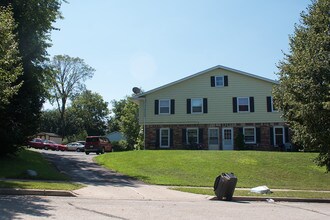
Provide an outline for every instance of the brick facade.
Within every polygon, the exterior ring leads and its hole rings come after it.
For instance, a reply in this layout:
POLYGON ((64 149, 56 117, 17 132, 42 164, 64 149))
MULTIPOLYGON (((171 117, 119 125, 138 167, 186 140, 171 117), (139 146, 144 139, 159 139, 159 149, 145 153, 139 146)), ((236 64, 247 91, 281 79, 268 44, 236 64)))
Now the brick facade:
POLYGON ((234 123, 230 124, 182 124, 172 125, 168 124, 158 125, 146 125, 146 129, 145 138, 146 149, 159 149, 159 141, 157 135, 157 130, 163 128, 167 128, 171 130, 171 138, 174 139, 170 141, 171 145, 168 149, 187 149, 187 145, 183 140, 183 130, 189 128, 193 128, 202 129, 202 136, 201 138, 202 142, 200 146, 203 149, 208 150, 208 128, 219 128, 219 150, 223 150, 222 141, 222 128, 233 128, 233 144, 234 150, 237 150, 237 147, 235 143, 235 138, 237 134, 241 132, 240 129, 244 127, 254 127, 260 131, 259 136, 260 134, 259 140, 254 144, 246 144, 248 149, 261 150, 280 150, 278 146, 273 146, 271 142, 271 134, 270 130, 275 126, 283 126, 284 128, 288 127, 283 123, 234 123))

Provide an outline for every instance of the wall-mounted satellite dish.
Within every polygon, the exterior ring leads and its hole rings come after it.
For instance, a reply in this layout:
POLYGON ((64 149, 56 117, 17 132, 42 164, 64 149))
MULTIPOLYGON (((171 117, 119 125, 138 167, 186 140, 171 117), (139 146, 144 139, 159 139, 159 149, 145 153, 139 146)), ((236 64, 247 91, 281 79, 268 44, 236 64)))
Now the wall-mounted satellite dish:
POLYGON ((134 94, 138 94, 141 93, 141 89, 137 87, 134 87, 132 90, 134 94))

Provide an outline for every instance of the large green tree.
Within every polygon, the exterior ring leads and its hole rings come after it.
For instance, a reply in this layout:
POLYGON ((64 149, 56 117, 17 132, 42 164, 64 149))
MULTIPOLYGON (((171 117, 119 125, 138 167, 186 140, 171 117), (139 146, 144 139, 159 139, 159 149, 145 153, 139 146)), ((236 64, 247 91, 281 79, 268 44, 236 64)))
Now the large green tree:
POLYGON ((123 111, 124 108, 127 102, 127 99, 122 99, 118 101, 116 100, 111 100, 112 108, 111 112, 112 114, 110 118, 108 127, 109 131, 109 132, 120 131, 121 117, 124 112, 123 111))
POLYGON ((104 135, 107 129, 110 111, 108 107, 108 103, 103 100, 102 96, 97 93, 94 93, 88 90, 86 90, 81 94, 77 96, 73 99, 71 109, 77 120, 81 122, 81 127, 86 131, 88 135, 104 135))
POLYGON ((290 37, 290 52, 286 54, 284 60, 279 63, 279 80, 280 84, 274 89, 274 98, 276 103, 283 112, 283 116, 290 126, 293 132, 293 140, 300 145, 306 150, 316 150, 320 152, 315 161, 321 166, 325 166, 328 172, 330 169, 330 0, 318 0, 309 5, 306 12, 301 12, 301 20, 299 24, 295 26, 295 30, 294 35, 290 37))
POLYGON ((44 87, 43 82, 47 72, 43 66, 44 61, 47 60, 48 55, 46 50, 50 45, 50 32, 54 29, 53 24, 57 18, 62 17, 59 11, 62 0, 0 0, 0 6, 12 6, 13 17, 17 26, 15 30, 18 38, 18 45, 19 53, 22 59, 23 73, 15 82, 16 85, 23 83, 17 94, 13 96, 6 108, 0 109, 0 136, 2 137, 0 155, 12 154, 16 152, 22 144, 24 144, 28 136, 34 135, 38 126, 38 122, 46 93, 44 87))
POLYGON ((84 82, 88 79, 92 77, 95 71, 94 69, 85 63, 83 59, 76 57, 71 57, 67 55, 56 55, 53 59, 49 67, 52 73, 48 79, 49 85, 49 98, 52 103, 56 102, 59 113, 60 111, 61 119, 62 130, 61 128, 63 138, 66 134, 65 129, 65 114, 68 103, 69 100, 74 98, 78 94, 82 92, 86 89, 84 82))
POLYGON ((3 108, 9 103, 12 96, 17 93, 22 83, 17 85, 16 81, 19 76, 22 75, 23 71, 21 63, 21 59, 19 55, 17 39, 14 33, 16 26, 13 17, 12 9, 9 5, 9 7, 0 6, 0 108, 3 108))

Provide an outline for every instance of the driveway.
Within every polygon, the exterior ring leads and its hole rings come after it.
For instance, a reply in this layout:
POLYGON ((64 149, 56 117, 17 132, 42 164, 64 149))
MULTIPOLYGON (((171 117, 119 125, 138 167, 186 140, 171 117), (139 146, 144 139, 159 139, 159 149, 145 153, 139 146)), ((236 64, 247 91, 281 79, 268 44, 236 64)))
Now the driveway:
POLYGON ((129 177, 104 168, 92 161, 95 154, 86 155, 80 152, 68 152, 46 151, 41 151, 46 158, 54 164, 59 171, 71 177, 72 181, 84 184, 88 187, 73 191, 80 197, 113 199, 161 200, 182 201, 210 200, 209 196, 187 193, 171 190, 164 186, 149 185, 129 177))

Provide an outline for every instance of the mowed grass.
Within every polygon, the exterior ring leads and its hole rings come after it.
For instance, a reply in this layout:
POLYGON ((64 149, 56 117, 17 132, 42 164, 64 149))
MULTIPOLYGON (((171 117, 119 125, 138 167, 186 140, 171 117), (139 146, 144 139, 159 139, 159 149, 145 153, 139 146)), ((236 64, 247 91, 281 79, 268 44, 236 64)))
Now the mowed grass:
POLYGON ((4 178, 0 182, 0 188, 10 188, 33 189, 56 190, 73 190, 78 189, 83 187, 83 185, 69 182, 69 178, 61 173, 38 152, 27 150, 21 150, 16 157, 0 158, 0 178, 4 178), (27 175, 26 170, 32 170, 36 171, 38 175, 36 177, 32 177, 27 175), (18 180, 10 180, 12 179, 20 179, 18 180))
POLYGON ((323 190, 330 190, 330 173, 326 173, 324 168, 317 167, 312 160, 318 155, 314 153, 290 152, 270 152, 248 151, 197 151, 165 150, 147 150, 145 151, 116 152, 106 154, 96 157, 96 161, 100 164, 108 168, 152 184, 179 186, 213 186, 216 176, 224 172, 232 172, 237 176, 238 180, 237 187, 249 188, 258 186, 265 185, 272 189, 300 189, 323 190))
POLYGON ((45 159, 44 159, 40 153, 28 150, 21 150, 16 157, 0 158, 0 178, 19 179, 28 179, 51 180, 68 180, 68 177, 59 172, 54 166, 45 159), (28 170, 32 170, 36 171, 38 175, 36 177, 32 177, 28 176, 26 172, 28 170))

